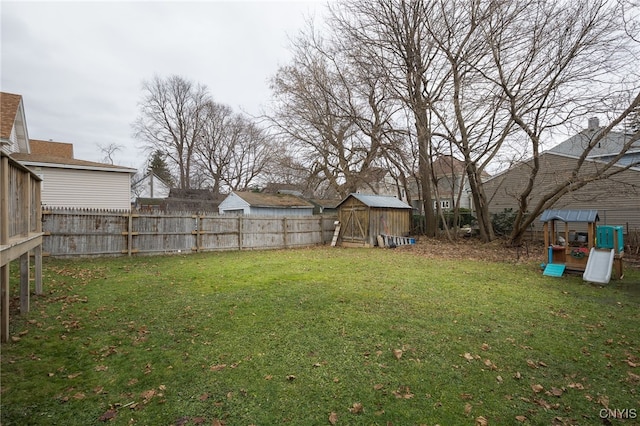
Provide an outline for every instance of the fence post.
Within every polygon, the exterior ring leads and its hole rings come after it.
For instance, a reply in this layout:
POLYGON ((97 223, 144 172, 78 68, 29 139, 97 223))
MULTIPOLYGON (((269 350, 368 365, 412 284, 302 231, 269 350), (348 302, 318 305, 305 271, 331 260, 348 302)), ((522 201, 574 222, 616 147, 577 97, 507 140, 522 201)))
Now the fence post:
POLYGON ((288 247, 288 240, 287 223, 288 225, 287 219, 285 216, 283 219, 283 244, 285 249, 289 248, 288 247))
POLYGON ((128 256, 131 257, 132 255, 132 249, 133 231, 132 227, 133 217, 131 212, 129 212, 128 217, 128 223, 127 248, 128 256))
POLYGON ((242 242, 243 236, 242 237, 243 225, 243 220, 242 216, 239 216, 238 219, 238 250, 242 250, 243 248, 242 242))

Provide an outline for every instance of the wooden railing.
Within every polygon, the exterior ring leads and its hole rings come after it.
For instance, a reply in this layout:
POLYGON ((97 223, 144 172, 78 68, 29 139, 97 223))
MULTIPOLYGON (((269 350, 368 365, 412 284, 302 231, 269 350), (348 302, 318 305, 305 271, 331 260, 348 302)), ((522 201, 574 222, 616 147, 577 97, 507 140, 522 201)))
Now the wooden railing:
POLYGON ((0 281, 1 295, 0 299, 1 317, 1 339, 4 343, 9 340, 9 305, 10 298, 9 275, 9 265, 12 260, 20 259, 20 313, 29 312, 29 303, 30 291, 29 286, 30 252, 33 251, 35 259, 35 294, 42 294, 42 232, 40 178, 23 165, 9 157, 5 152, 0 151, 0 281))

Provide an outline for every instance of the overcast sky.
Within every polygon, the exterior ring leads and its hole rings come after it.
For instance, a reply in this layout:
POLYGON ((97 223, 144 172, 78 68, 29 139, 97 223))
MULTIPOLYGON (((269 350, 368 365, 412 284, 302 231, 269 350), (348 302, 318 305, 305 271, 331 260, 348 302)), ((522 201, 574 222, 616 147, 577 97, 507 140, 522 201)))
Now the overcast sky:
POLYGON ((322 18, 327 1, 161 1, 94 1, 40 2, 3 0, 0 4, 1 26, 1 91, 23 95, 29 138, 74 143, 74 158, 100 162, 104 156, 97 145, 106 146, 113 143, 124 146, 115 156, 115 163, 136 168, 143 166, 146 159, 132 133, 131 125, 138 113, 142 82, 157 76, 177 75, 207 86, 216 102, 227 104, 235 110, 257 115, 270 96, 268 81, 278 68, 289 61, 289 39, 302 30, 308 17, 322 18))

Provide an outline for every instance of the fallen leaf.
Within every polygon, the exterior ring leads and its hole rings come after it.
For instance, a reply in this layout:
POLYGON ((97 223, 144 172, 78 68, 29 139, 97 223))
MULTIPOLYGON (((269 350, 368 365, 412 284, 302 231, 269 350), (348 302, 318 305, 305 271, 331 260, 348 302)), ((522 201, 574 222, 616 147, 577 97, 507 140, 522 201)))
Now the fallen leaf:
POLYGON ((99 417, 99 421, 106 422, 110 420, 115 418, 117 414, 117 411, 112 409, 111 409, 107 411, 99 417))
POLYGON ((474 359, 474 357, 469 353, 464 353, 463 357, 467 360, 469 361, 473 361, 474 359))
POLYGON ((610 407, 609 406, 609 399, 608 397, 604 395, 600 395, 597 400, 596 402, 601 404, 602 405, 606 408, 610 407))
POLYGON ((329 416, 329 423, 332 425, 336 425, 338 420, 338 416, 337 413, 333 412, 331 412, 329 416))
POLYGON ((536 393, 538 393, 544 390, 544 387, 542 385, 538 384, 533 384, 535 385, 531 385, 532 390, 536 393))
POLYGON ((220 371, 227 367, 227 365, 225 364, 220 364, 216 365, 212 365, 209 370, 212 371, 220 371))
POLYGON ((403 354, 403 351, 400 349, 394 349, 393 352, 394 357, 399 361, 403 354))
POLYGON ((287 380, 292 381, 296 379, 296 376, 294 375, 289 375, 285 378, 287 378, 287 380))
POLYGON ((580 383, 570 383, 568 386, 568 387, 573 389, 584 390, 584 386, 580 383))
POLYGON ((80 373, 73 373, 75 374, 71 374, 66 377, 69 379, 73 379, 79 376, 80 375, 82 374, 80 373))
POLYGON ((552 387, 549 393, 554 396, 559 397, 563 394, 563 390, 555 387, 552 387))
POLYGON ((209 398, 209 394, 207 393, 203 393, 205 394, 200 395, 199 399, 200 401, 204 401, 208 399, 209 398))
POLYGON ((538 368, 538 364, 532 360, 527 360, 527 365, 531 368, 536 369, 538 368))
POLYGON ((482 416, 475 418, 475 425, 478 426, 488 426, 488 422, 486 418, 482 416))
POLYGON ((517 421, 521 422, 525 422, 527 421, 527 417, 522 415, 520 415, 515 417, 517 421))
POLYGON ((80 391, 73 396, 74 399, 79 400, 85 399, 86 395, 80 391))
POLYGON ((393 391, 393 394, 398 398, 406 399, 410 399, 414 397, 414 394, 410 392, 410 388, 408 386, 404 386, 395 391, 393 391))
POLYGON ((361 414, 363 411, 363 406, 362 404, 358 402, 359 403, 353 403, 349 410, 352 414, 361 414))
POLYGON ((383 388, 385 386, 382 384, 375 384, 374 387, 375 390, 379 390, 383 388))
POLYGON ((466 403, 465 406, 464 410, 464 414, 468 416, 472 410, 473 407, 472 406, 470 403, 466 403))
POLYGON ((502 383, 503 381, 503 379, 499 374, 496 378, 496 380, 499 382, 497 383, 502 383))
POLYGON ((522 376, 520 372, 516 372, 514 375, 514 379, 518 379, 517 380, 521 379, 522 376))
POLYGON ((534 400, 533 402, 542 407, 548 410, 554 407, 551 407, 553 406, 543 399, 537 399, 539 400, 534 400))
POLYGON ((274 377, 271 375, 267 375, 263 378, 266 380, 270 380, 274 377))
POLYGON ((486 359, 483 361, 485 366, 492 370, 497 370, 497 366, 490 360, 488 359, 486 359))
POLYGON ((215 419, 214 419, 212 423, 212 426, 225 426, 226 424, 223 420, 215 419))

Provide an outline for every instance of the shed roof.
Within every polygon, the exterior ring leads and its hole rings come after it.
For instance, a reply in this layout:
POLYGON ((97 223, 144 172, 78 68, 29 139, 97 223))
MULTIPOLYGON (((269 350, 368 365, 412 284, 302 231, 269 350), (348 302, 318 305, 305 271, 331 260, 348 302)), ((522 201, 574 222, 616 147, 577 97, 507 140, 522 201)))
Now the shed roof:
POLYGON ((411 206, 402 201, 397 198, 390 196, 377 195, 373 195, 357 193, 352 193, 341 202, 338 205, 338 207, 346 201, 349 197, 353 197, 369 207, 378 208, 388 208, 411 209, 411 206))
POLYGON ((547 222, 553 220, 560 220, 566 222, 584 222, 591 223, 599 221, 598 210, 572 210, 568 209, 564 210, 557 210, 553 209, 551 210, 545 210, 542 214, 540 220, 543 222, 547 222))
POLYGON ((313 204, 310 203, 294 195, 288 194, 272 194, 243 191, 235 191, 234 193, 250 205, 254 207, 261 207, 296 208, 313 208, 313 204))

